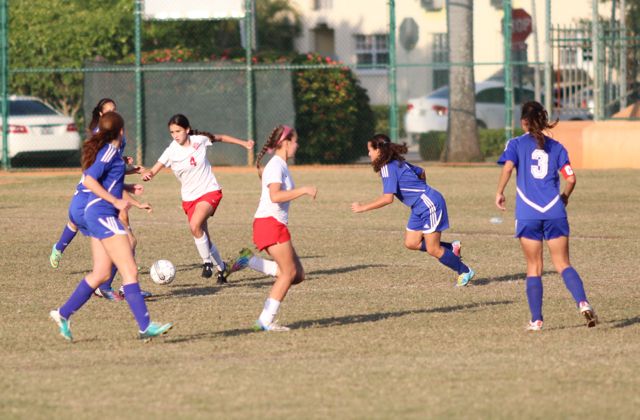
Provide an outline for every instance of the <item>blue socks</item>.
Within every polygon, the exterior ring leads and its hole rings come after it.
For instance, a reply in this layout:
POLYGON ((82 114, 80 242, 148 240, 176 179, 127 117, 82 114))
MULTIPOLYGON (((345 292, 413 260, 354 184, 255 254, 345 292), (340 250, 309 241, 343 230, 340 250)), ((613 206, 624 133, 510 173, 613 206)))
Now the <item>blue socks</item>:
POLYGON ((532 318, 531 319, 532 322, 538 320, 543 321, 542 312, 543 295, 543 291, 542 278, 539 276, 526 277, 526 290, 528 302, 532 318))
POLYGON ((444 254, 439 258, 439 262, 455 271, 459 274, 466 273, 470 271, 468 267, 462 262, 460 258, 453 254, 452 250, 448 249, 449 248, 444 248, 444 254))
POLYGON ((76 231, 71 230, 67 224, 64 229, 59 240, 55 245, 56 249, 61 252, 65 252, 64 251, 71 241, 73 240, 77 233, 77 229, 76 231))
POLYGON ((82 307, 91 297, 93 293, 94 289, 88 284, 84 278, 83 278, 65 304, 59 308, 59 313, 63 318, 68 319, 71 315, 82 307))
MULTIPOLYGON (((451 250, 453 250, 452 244, 448 242, 440 242, 440 245, 445 248, 451 250)), ((424 238, 423 238, 421 242, 421 244, 420 251, 425 252, 427 251, 426 242, 424 238)))
POLYGON ((572 295, 577 305, 582 301, 587 301, 586 294, 584 290, 583 283, 578 273, 573 267, 570 266, 561 273, 561 275, 564 281, 566 287, 572 295))
POLYGON ((139 331, 145 331, 150 323, 150 318, 149 313, 138 283, 133 283, 123 286, 125 298, 139 326, 139 331))

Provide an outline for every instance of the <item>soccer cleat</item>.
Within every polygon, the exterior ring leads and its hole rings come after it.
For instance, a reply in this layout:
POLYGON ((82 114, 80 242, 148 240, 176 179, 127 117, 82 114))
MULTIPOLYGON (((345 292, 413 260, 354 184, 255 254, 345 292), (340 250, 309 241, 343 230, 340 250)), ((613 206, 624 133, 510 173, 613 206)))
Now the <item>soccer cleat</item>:
POLYGON ((204 278, 211 278, 213 274, 213 264, 209 262, 207 262, 203 264, 202 268, 202 272, 201 276, 204 278))
POLYGON ((454 255, 461 258, 461 242, 458 240, 456 240, 451 243, 452 247, 452 251, 454 255))
POLYGON ((56 269, 59 267, 59 263, 62 257, 63 253, 57 250, 56 246, 54 243, 50 256, 50 264, 52 268, 56 269))
POLYGON ((285 326, 280 325, 277 321, 274 321, 267 325, 265 325, 259 320, 257 320, 253 328, 256 331, 268 331, 279 332, 290 331, 290 328, 285 326))
MULTIPOLYGON (((154 296, 153 295, 151 292, 142 290, 140 292, 144 299, 146 299, 154 296)), ((121 297, 123 300, 125 296, 124 292, 124 288, 125 287, 121 286, 118 291, 118 293, 121 297)))
POLYGON ((226 275, 227 269, 227 265, 228 264, 224 263, 224 267, 221 271, 217 271, 216 277, 217 275, 217 282, 216 280, 217 285, 224 285, 228 283, 226 278, 227 274, 226 275))
POLYGON ((240 250, 239 255, 232 263, 230 262, 226 264, 225 274, 227 277, 234 272, 242 270, 248 266, 250 258, 253 257, 253 252, 248 248, 244 248, 240 250))
POLYGON ((589 328, 595 327, 598 323, 598 318, 594 310, 590 304, 585 301, 579 302, 579 308, 580 312, 586 320, 586 326, 589 328))
POLYGON ((103 289, 97 288, 93 291, 96 296, 104 298, 110 301, 114 301, 116 302, 121 301, 124 299, 124 295, 122 295, 118 292, 111 288, 107 289, 103 289))
POLYGON ((174 325, 171 323, 161 324, 159 323, 151 322, 145 331, 139 331, 138 337, 145 342, 149 341, 153 338, 167 333, 174 325))
POLYGON ((66 319, 61 316, 58 309, 52 310, 49 314, 51 318, 55 321, 59 328, 59 332, 62 337, 68 341, 72 341, 72 336, 70 328, 70 321, 66 319))
POLYGON ((474 277, 475 273, 470 267, 468 273, 463 273, 459 275, 457 281, 456 286, 458 287, 462 287, 467 286, 471 279, 474 277))
POLYGON ((529 331, 538 331, 542 330, 543 326, 543 321, 541 320, 538 320, 534 321, 529 321, 529 323, 526 329, 529 331))

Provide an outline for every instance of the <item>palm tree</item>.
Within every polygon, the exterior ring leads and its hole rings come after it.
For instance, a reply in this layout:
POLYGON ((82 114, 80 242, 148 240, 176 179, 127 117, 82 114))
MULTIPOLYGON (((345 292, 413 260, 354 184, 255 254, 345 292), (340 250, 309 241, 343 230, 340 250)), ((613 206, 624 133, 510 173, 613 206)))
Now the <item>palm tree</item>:
POLYGON ((449 80, 450 90, 448 120, 448 137, 443 154, 443 161, 458 161, 463 162, 480 161, 482 157, 479 145, 475 111, 475 86, 473 62, 473 0, 447 0, 446 4, 447 20, 449 39, 449 55, 451 63, 460 63, 451 66, 449 70, 449 80))

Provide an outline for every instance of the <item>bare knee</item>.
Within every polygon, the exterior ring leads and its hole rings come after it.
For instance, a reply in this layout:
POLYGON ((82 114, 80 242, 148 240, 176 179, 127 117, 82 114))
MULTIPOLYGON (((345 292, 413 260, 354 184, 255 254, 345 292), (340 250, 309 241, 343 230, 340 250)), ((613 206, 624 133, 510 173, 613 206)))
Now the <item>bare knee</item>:
POLYGON ((192 236, 196 238, 200 238, 202 237, 204 232, 203 231, 200 225, 198 225, 190 223, 189 225, 192 236))
POLYGON ((411 250, 420 250, 421 248, 421 242, 417 242, 408 238, 405 238, 405 242, 404 243, 405 247, 411 250))

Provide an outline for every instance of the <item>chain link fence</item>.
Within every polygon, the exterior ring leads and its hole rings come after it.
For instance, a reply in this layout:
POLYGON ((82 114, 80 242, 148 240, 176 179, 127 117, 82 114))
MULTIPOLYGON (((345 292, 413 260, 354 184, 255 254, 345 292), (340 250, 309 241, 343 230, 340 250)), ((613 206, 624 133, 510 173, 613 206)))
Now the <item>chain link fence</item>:
MULTIPOLYGON (((341 86, 313 86, 317 79, 308 78, 309 89, 302 94, 298 72, 348 71, 366 92, 375 130, 390 133, 395 140, 411 142, 411 131, 403 124, 413 100, 447 88, 450 66, 473 66, 476 83, 492 79, 497 90, 485 95, 496 121, 479 121, 486 126, 505 127, 505 115, 510 105, 505 93, 515 84, 513 104, 525 98, 552 96, 553 113, 588 118, 608 118, 638 98, 638 36, 629 28, 622 28, 619 18, 604 24, 594 39, 592 27, 580 22, 573 31, 549 21, 548 31, 539 31, 540 43, 551 49, 549 62, 533 54, 531 38, 528 48, 517 45, 510 61, 504 62, 503 31, 493 29, 492 45, 476 45, 486 41, 480 35, 476 40, 474 63, 450 63, 451 37, 446 28, 445 1, 335 0, 236 0, 242 7, 244 17, 153 20, 144 20, 144 0, 115 0, 111 2, 73 2, 53 0, 38 2, 0 0, 2 29, 3 118, 2 167, 79 166, 78 152, 95 104, 103 97, 113 98, 126 122, 127 154, 146 166, 152 165, 171 140, 166 123, 176 113, 186 114, 195 129, 256 139, 256 150, 248 152, 234 145, 218 145, 210 149, 210 160, 217 165, 249 165, 275 125, 282 123, 296 125, 303 109, 313 114, 313 101, 321 103, 323 95, 340 95, 341 86), (55 109, 60 115, 31 114, 30 100, 55 109), (512 68, 513 80, 504 80, 504 67, 512 68), (549 66, 551 76, 545 84, 544 67, 549 66), (593 38, 600 53, 594 59, 593 38), (518 89, 530 89, 530 97, 518 89), (303 58, 311 50, 313 57, 303 58)), ((474 25, 486 27, 487 20, 503 26, 504 10, 511 10, 511 1, 474 3, 474 25)), ((316 127, 320 132, 334 131, 347 120, 338 113, 316 127)), ((447 114, 445 109, 423 109, 424 117, 433 112, 447 114)), ((544 28, 544 13, 534 26, 544 28)), ((315 112, 328 113, 326 107, 315 112)))

